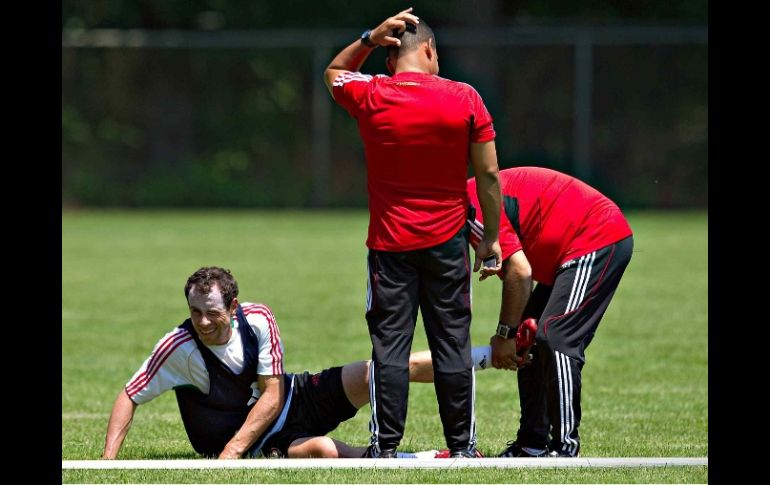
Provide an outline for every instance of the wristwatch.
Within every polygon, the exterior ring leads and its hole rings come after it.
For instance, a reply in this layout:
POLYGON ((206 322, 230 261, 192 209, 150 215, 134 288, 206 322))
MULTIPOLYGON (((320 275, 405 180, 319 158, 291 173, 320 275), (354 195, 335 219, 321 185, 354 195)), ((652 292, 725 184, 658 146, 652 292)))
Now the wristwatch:
POLYGON ((504 339, 510 339, 515 337, 518 327, 511 327, 506 324, 502 322, 499 322, 497 328, 496 335, 504 339))
POLYGON ((362 43, 368 47, 372 48, 376 48, 378 44, 373 43, 370 38, 371 34, 371 29, 368 29, 361 34, 360 39, 362 43))

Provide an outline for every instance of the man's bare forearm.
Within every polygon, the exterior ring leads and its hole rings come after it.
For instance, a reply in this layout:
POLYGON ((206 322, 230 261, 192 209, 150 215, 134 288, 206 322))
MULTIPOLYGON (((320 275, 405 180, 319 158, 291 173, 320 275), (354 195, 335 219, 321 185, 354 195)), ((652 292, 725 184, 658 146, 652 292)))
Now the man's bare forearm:
POLYGON ((332 94, 332 85, 337 76, 342 72, 347 71, 358 71, 366 60, 373 49, 362 44, 360 40, 356 40, 341 51, 331 62, 325 71, 324 79, 328 90, 332 94))
POLYGON ((497 240, 499 235, 499 221, 502 198, 499 180, 499 171, 494 141, 482 143, 472 143, 470 156, 476 181, 476 190, 481 209, 484 229, 484 239, 491 241, 497 240))
POLYGON ((259 438, 277 418, 281 411, 284 399, 283 376, 276 376, 275 381, 266 386, 264 391, 249 413, 244 423, 225 447, 218 458, 222 459, 236 459, 241 457, 259 438))
POLYGON ((518 251, 508 258, 504 265, 503 272, 504 270, 500 317, 500 321, 512 327, 518 326, 522 318, 524 310, 529 300, 532 290, 533 283, 530 264, 522 251, 518 251))
POLYGON ((332 60, 327 69, 334 69, 352 71, 358 71, 366 60, 373 50, 373 48, 366 46, 359 41, 361 40, 356 40, 345 48, 332 60))
POLYGON ((130 428, 137 405, 130 399, 124 389, 120 392, 115 401, 109 421, 102 458, 107 459, 115 459, 118 454, 126 436, 130 428))

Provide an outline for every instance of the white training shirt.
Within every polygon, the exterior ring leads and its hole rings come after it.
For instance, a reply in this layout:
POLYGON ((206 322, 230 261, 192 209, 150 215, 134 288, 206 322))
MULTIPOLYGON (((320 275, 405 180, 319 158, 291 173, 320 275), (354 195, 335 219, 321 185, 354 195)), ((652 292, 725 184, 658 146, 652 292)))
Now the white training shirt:
MULTIPOLYGON (((125 388, 131 400, 137 404, 143 404, 176 387, 192 385, 205 394, 209 392, 210 383, 204 360, 191 334, 186 329, 176 328, 164 336, 155 346, 152 353, 129 381, 125 388)), ((283 375, 283 354, 284 350, 279 330, 272 312, 266 305, 246 302, 241 305, 247 321, 255 333, 259 342, 257 375, 283 375)), ((232 321, 233 329, 230 340, 224 345, 206 345, 209 349, 235 373, 239 374, 244 368, 244 353, 237 318, 233 317, 232 321)), ((257 386, 253 384, 254 392, 253 399, 258 399, 260 394, 257 386)))

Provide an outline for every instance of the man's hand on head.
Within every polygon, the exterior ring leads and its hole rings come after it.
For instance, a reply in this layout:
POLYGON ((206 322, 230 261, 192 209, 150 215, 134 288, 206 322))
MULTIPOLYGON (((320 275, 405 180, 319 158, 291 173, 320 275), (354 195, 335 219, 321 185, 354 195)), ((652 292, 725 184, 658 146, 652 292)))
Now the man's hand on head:
POLYGON ((400 39, 393 37, 393 31, 404 32, 407 22, 416 26, 419 22, 419 18, 411 13, 414 8, 410 7, 389 18, 372 30, 369 38, 374 44, 386 47, 390 45, 398 46, 402 45, 400 39))

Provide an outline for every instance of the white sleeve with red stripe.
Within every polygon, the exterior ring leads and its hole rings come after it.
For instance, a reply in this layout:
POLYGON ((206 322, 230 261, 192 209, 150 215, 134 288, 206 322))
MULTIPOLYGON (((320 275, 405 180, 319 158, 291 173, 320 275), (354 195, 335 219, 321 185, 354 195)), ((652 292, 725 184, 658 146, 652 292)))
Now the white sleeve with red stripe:
POLYGON ((388 76, 378 75, 374 76, 358 72, 342 71, 334 80, 332 86, 332 92, 334 100, 346 109, 351 116, 355 118, 360 110, 367 92, 368 86, 373 79, 374 79, 388 76))
POLYGON ((257 374, 262 375, 280 375, 284 373, 283 360, 284 350, 279 331, 275 318, 271 310, 266 305, 253 303, 243 303, 242 308, 248 322, 256 334, 259 341, 259 353, 257 370, 257 374))
MULTIPOLYGON (((177 386, 192 385, 199 387, 202 382, 208 383, 208 375, 204 366, 197 365, 191 365, 191 361, 202 359, 192 336, 187 330, 176 328, 164 336, 156 345, 152 353, 130 380, 125 388, 128 395, 135 404, 142 404, 148 402, 164 392, 172 389, 177 386), (199 356, 192 356, 195 352, 199 356)), ((200 390, 208 393, 208 388, 200 390)))

